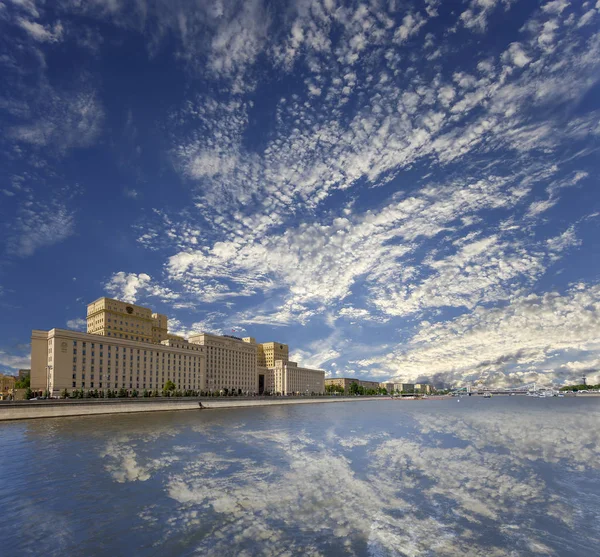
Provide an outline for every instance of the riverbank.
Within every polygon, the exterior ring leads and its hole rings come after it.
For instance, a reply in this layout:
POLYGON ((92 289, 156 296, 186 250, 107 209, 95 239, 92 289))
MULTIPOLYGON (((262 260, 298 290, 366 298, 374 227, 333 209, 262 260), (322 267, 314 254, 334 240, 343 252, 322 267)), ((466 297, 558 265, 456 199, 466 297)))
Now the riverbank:
POLYGON ((166 411, 193 410, 197 411, 202 410, 236 408, 292 404, 337 403, 348 402, 360 402, 378 400, 389 400, 389 397, 304 397, 300 398, 268 397, 261 398, 253 397, 251 398, 224 398, 140 399, 106 399, 74 400, 30 401, 0 403, 0 421, 81 416, 166 411))

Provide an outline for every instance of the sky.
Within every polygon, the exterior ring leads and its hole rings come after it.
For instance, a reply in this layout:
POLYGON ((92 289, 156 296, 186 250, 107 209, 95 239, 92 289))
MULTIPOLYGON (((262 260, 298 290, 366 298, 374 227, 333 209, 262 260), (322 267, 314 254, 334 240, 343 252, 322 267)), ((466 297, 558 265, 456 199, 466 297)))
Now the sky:
POLYGON ((333 376, 455 385, 478 382, 490 385, 557 384, 600 381, 600 83, 600 2, 481 0, 445 2, 298 0, 288 2, 148 0, 0 0, 0 372, 11 373, 29 364, 31 329, 85 329, 86 304, 104 295, 135 303, 168 315, 171 332, 186 335, 201 331, 289 343, 292 359, 333 376))

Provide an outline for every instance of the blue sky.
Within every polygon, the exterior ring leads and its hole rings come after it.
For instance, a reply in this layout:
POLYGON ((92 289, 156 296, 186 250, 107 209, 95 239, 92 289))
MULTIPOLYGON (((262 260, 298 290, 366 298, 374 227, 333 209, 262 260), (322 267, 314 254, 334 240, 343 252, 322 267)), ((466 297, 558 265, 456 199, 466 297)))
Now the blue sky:
POLYGON ((66 1, 0 0, 0 215, 3 231, 0 249, 0 370, 10 372, 27 365, 31 329, 82 328, 86 303, 105 295, 146 305, 168 315, 173 332, 210 331, 289 343, 295 360, 339 376, 457 383, 480 380, 487 383, 570 382, 585 373, 600 380, 600 195, 598 188, 600 133, 600 2, 477 0, 450 3, 382 1, 210 2, 123 0, 66 1))

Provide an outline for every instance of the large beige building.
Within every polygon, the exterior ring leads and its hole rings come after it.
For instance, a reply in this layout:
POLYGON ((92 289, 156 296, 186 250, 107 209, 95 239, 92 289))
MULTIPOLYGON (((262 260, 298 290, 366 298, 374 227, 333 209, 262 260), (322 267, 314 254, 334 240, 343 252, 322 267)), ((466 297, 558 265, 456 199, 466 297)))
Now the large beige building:
MULTIPOLYGON (((270 368, 274 367, 277 361, 283 361, 286 365, 289 360, 289 348, 287 344, 275 342, 270 342, 266 343, 261 343, 257 344, 257 366, 270 368)), ((255 339, 252 337, 248 337, 242 340, 249 343, 255 343, 255 339)))
POLYGON ((257 368, 257 346, 234 336, 221 336, 204 333, 195 335, 189 338, 190 343, 203 346, 206 354, 206 384, 202 390, 212 392, 227 388, 229 390, 240 390, 244 393, 254 393, 258 391, 257 368))
POLYGON ((300 368, 293 362, 289 362, 289 349, 287 345, 275 342, 257 344, 254 338, 241 339, 233 336, 221 336, 204 333, 194 335, 188 340, 168 332, 166 315, 154 313, 148 308, 107 298, 100 298, 87 306, 87 333, 58 329, 47 331, 36 330, 32 331, 31 366, 31 389, 41 391, 49 390, 55 396, 65 389, 104 390, 110 389, 145 390, 161 390, 167 381, 173 381, 178 391, 191 390, 211 393, 225 390, 246 393, 324 393, 324 371, 300 368))
POLYGON ((184 341, 165 340, 160 344, 106 337, 99 335, 60 329, 46 331, 34 330, 32 334, 31 353, 31 388, 35 390, 48 390, 55 395, 66 388, 69 392, 74 389, 94 389, 161 390, 167 381, 172 381, 178 390, 202 390, 206 382, 206 356, 204 347, 184 341))
POLYGON ((113 299, 102 297, 87 306, 87 333, 143 342, 149 342, 157 344, 167 339, 178 340, 183 340, 183 338, 168 334, 167 315, 153 313, 151 309, 113 299))
POLYGON ((273 375, 274 393, 286 395, 291 394, 320 394, 325 392, 325 371, 298 367, 296 362, 289 362, 285 363, 281 360, 277 360, 273 368, 268 368, 269 374, 273 375))

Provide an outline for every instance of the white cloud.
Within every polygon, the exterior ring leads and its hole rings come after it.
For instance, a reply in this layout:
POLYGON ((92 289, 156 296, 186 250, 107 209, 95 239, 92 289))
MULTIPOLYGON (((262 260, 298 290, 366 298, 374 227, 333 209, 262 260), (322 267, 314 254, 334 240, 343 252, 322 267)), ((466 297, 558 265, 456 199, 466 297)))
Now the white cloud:
POLYGON ((515 295, 506 306, 493 308, 478 307, 474 311, 443 323, 423 323, 420 329, 403 349, 390 358, 374 358, 363 361, 363 365, 375 365, 382 366, 401 379, 414 379, 420 376, 436 376, 449 382, 460 382, 485 378, 488 383, 507 384, 536 380, 565 383, 576 375, 561 367, 565 361, 600 350, 600 285, 575 285, 563 295, 553 292, 543 294, 515 295))
POLYGON ((87 328, 87 320, 83 318, 75 318, 67 321, 67 327, 70 329, 79 331, 83 331, 85 332, 87 328))
POLYGON ((523 47, 520 43, 512 43, 507 50, 502 56, 502 61, 509 62, 520 68, 524 67, 531 62, 531 58, 527 56, 523 47))
POLYGON ((121 271, 112 275, 104 286, 109 294, 120 300, 133 303, 142 295, 158 297, 162 300, 171 302, 180 296, 176 293, 172 292, 170 289, 154 284, 150 275, 143 273, 126 273, 121 271))
POLYGON ((84 87, 76 92, 58 92, 48 87, 43 87, 38 99, 31 102, 31 115, 27 123, 13 126, 8 129, 8 135, 18 142, 29 144, 38 147, 44 147, 62 154, 73 148, 81 148, 91 146, 100 134, 104 118, 104 111, 93 89, 84 87))
POLYGON ((63 27, 60 21, 55 23, 52 27, 48 26, 44 26, 36 22, 31 21, 21 18, 18 21, 19 25, 35 40, 41 42, 58 42, 62 40, 63 31, 63 27))
POLYGON ((9 353, 3 350, 0 350, 0 367, 4 368, 8 368, 9 373, 15 371, 19 369, 27 369, 31 367, 30 356, 26 355, 14 354, 9 353))
POLYGON ((19 211, 16 220, 10 223, 10 230, 8 234, 8 253, 20 257, 30 256, 40 249, 62 242, 74 233, 75 225, 74 215, 65 205, 58 203, 52 203, 48 204, 31 202, 26 202, 19 211))

